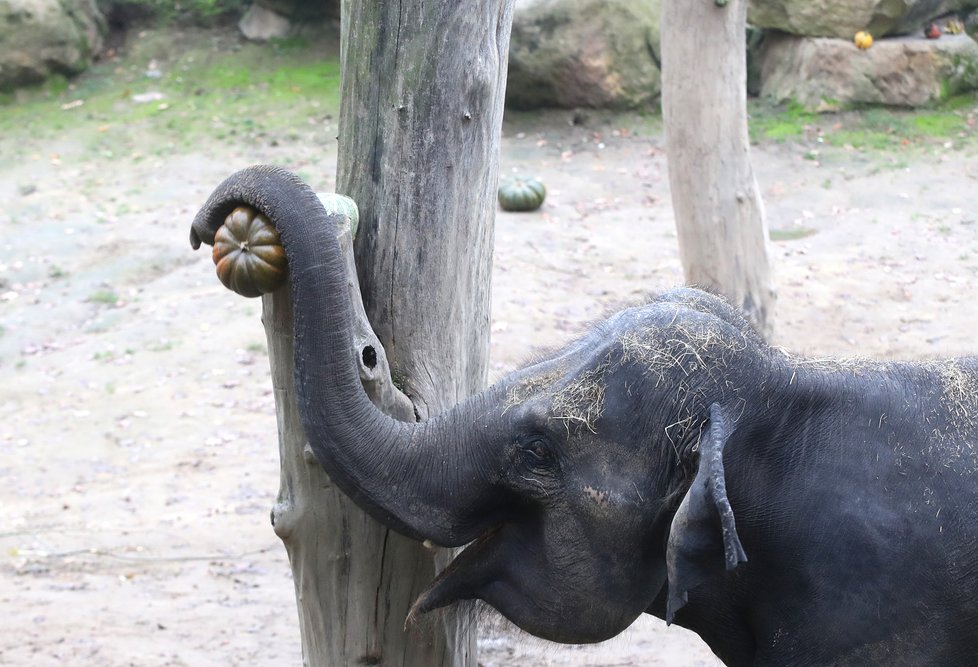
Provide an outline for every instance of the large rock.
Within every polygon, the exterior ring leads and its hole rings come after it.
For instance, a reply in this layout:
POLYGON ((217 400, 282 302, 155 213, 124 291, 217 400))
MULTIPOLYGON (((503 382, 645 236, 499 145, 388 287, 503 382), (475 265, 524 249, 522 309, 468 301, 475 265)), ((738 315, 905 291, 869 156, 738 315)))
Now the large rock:
POLYGON ((0 89, 10 89, 23 85, 40 82, 53 74, 73 75, 85 69, 102 48, 105 28, 105 21, 93 0, 0 0, 0 89))
POLYGON ((515 108, 559 107, 564 108, 582 107, 631 109, 652 107, 658 98, 661 86, 658 62, 660 0, 518 0, 514 14, 507 86, 507 104, 515 108))
POLYGON ((961 92, 978 89, 978 43, 964 35, 946 35, 936 40, 912 37, 902 37, 877 40, 871 49, 862 52, 849 40, 799 37, 782 34, 767 35, 761 54, 761 95, 780 101, 795 100, 812 109, 859 104, 877 104, 910 107, 927 105, 961 92))
POLYGON ((957 12, 962 15, 978 8, 978 0, 917 0, 907 2, 908 8, 894 28, 890 30, 885 34, 903 35, 914 33, 921 29, 933 19, 952 12, 957 12))
POLYGON ((293 26, 289 18, 259 4, 255 3, 247 10, 238 23, 239 29, 247 39, 257 41, 266 41, 286 37, 292 33, 293 26))
POLYGON ((287 37, 297 32, 306 24, 317 24, 328 18, 339 19, 340 7, 340 0, 320 0, 316 3, 305 0, 256 0, 243 15, 238 24, 240 30, 247 39, 258 41, 265 41, 287 37))
POLYGON ((856 31, 867 30, 877 37, 893 34, 904 34, 918 30, 924 22, 948 12, 972 9, 978 7, 978 0, 750 0, 748 21, 758 27, 778 30, 798 35, 842 38, 850 40, 856 31))

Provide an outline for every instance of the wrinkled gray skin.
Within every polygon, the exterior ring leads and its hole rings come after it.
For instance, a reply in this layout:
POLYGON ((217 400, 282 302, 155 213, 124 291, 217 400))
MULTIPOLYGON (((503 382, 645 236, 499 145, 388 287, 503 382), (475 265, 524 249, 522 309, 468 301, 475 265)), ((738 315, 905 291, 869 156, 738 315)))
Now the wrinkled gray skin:
POLYGON ((287 253, 295 308, 296 382, 304 427, 319 460, 337 484, 375 518, 410 536, 450 547, 471 543, 416 602, 415 612, 425 612, 464 599, 483 599, 524 630, 559 642, 594 642, 614 636, 645 611, 692 628, 729 664, 973 664, 978 637, 978 364, 975 359, 917 364, 806 362, 764 345, 739 314, 717 297, 684 288, 610 317, 577 342, 425 423, 397 423, 376 410, 360 387, 351 332, 352 312, 338 248, 317 197, 292 174, 259 166, 234 175, 217 189, 193 223, 192 243, 208 242, 234 205, 258 207, 278 227, 287 253))

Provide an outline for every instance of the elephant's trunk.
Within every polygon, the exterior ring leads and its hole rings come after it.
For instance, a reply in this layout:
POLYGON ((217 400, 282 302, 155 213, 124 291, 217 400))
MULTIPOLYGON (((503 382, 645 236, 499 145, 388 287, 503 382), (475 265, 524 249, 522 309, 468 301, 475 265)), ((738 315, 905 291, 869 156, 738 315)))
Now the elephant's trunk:
MULTIPOLYGON (((353 334, 353 312, 344 263, 332 223, 313 191, 294 175, 272 166, 255 166, 232 175, 217 188, 193 220, 191 244, 212 243, 216 231, 234 208, 245 204, 262 212, 278 229, 287 258, 294 311, 295 351, 295 384, 302 424, 316 457, 339 487, 377 520, 409 536, 455 547, 471 540, 487 528, 485 521, 470 518, 492 513, 483 506, 489 481, 479 457, 463 453, 462 429, 474 437, 486 429, 473 428, 483 415, 478 398, 442 417, 422 424, 399 422, 387 416, 373 405, 360 384, 353 334)), ((468 452, 486 451, 475 442, 465 442, 468 452)))

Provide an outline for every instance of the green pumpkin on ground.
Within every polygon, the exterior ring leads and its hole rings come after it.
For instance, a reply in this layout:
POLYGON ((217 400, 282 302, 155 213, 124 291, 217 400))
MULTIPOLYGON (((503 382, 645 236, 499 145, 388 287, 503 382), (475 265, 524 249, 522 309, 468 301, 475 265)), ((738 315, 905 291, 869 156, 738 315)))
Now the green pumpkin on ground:
POLYGON ((542 204, 546 195, 546 189, 542 182, 533 178, 516 178, 503 183, 498 189, 498 201, 503 210, 523 212, 537 210, 542 204))

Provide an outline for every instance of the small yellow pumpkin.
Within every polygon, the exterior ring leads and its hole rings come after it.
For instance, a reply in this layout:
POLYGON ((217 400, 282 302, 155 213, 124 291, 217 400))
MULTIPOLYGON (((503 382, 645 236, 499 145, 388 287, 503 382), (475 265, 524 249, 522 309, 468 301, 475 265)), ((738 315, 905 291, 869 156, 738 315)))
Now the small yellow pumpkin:
POLYGON ((274 291, 284 283, 287 272, 286 254, 281 242, 279 233, 266 217, 254 209, 242 206, 234 209, 227 217, 215 234, 212 255, 218 277, 226 287, 246 297, 255 297, 274 291))
POLYGON ((861 50, 869 49, 873 44, 873 37, 868 31, 858 31, 854 37, 854 44, 861 50))

